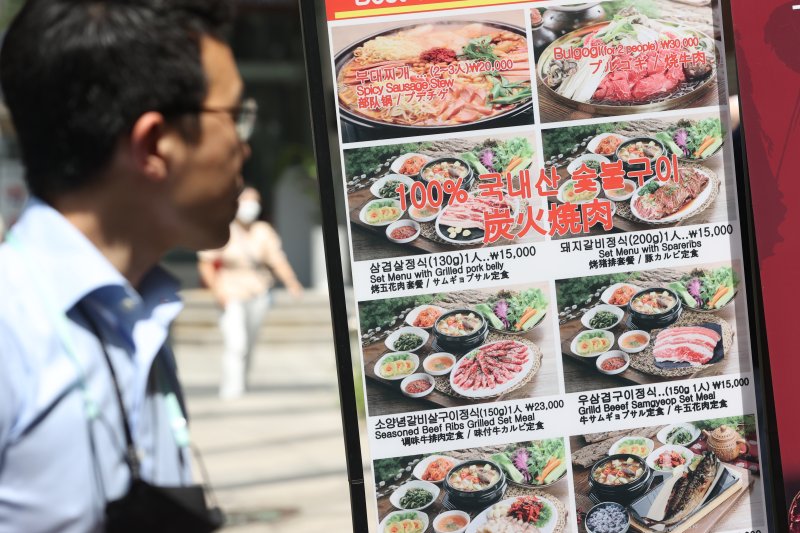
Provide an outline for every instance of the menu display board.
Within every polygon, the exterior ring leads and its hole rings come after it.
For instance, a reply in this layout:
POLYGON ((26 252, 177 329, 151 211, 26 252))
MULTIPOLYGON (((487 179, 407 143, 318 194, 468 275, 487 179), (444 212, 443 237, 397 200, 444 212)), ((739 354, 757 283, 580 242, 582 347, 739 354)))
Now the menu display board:
MULTIPOLYGON (((303 5, 318 157, 328 157, 323 99, 334 98, 339 173, 320 160, 323 191, 344 191, 345 213, 325 205, 328 226, 346 218, 359 327, 358 382, 363 387, 368 470, 361 474, 357 435, 348 435, 351 477, 374 487, 367 500, 361 486, 354 482, 354 529, 393 533, 605 532, 764 531, 782 528, 775 516, 776 453, 770 453, 771 397, 764 381, 767 362, 759 340, 759 288, 752 262, 746 177, 733 145, 729 101, 729 56, 724 20, 728 7, 716 1, 632 0, 589 3, 401 0, 392 2, 330 0, 324 4, 327 21, 316 25, 313 1, 303 5), (377 515, 364 523, 364 504, 377 515), (332 83, 332 95, 322 91, 324 77, 332 83)), ((346 426, 357 432, 347 370, 348 350, 339 355, 346 426)))

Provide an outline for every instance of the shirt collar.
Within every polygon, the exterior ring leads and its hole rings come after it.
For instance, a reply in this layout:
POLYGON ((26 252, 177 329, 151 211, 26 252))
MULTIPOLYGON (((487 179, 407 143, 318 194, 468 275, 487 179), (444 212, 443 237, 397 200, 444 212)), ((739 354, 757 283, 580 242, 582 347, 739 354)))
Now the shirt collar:
POLYGON ((50 302, 57 310, 66 313, 82 300, 91 294, 93 303, 106 311, 103 318, 113 324, 126 340, 131 341, 130 335, 136 320, 149 316, 155 318, 166 327, 182 307, 177 293, 179 286, 178 281, 158 265, 147 273, 140 284, 140 292, 133 288, 128 281, 83 234, 55 209, 37 198, 31 198, 13 230, 14 235, 34 270, 31 275, 47 285, 45 289, 51 297, 50 302))

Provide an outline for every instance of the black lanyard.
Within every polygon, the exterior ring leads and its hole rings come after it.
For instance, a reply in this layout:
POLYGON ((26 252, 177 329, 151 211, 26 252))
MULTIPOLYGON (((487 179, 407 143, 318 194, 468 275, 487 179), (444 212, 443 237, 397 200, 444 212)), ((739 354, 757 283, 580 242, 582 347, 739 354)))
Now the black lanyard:
POLYGON ((78 304, 77 310, 86 322, 99 343, 112 379, 117 400, 121 415, 126 444, 125 460, 131 472, 132 479, 136 480, 140 479, 141 469, 140 463, 134 442, 130 425, 122 394, 113 364, 98 326, 86 309, 84 304, 78 304))

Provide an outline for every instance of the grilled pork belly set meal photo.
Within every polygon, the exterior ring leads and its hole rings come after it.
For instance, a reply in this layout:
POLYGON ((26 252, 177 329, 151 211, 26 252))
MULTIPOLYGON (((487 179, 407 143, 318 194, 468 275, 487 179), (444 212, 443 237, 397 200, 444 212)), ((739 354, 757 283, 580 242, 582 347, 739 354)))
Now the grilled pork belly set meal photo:
MULTIPOLYGON (((496 172, 511 176, 516 190, 520 187, 519 172, 533 168, 536 154, 532 137, 506 134, 490 137, 467 138, 353 149, 345 151, 345 172, 351 179, 347 184, 354 257, 358 260, 383 258, 387 256, 463 250, 484 246, 485 215, 506 209, 513 217, 524 210, 527 203, 537 205, 542 201, 538 195, 532 198, 511 197, 505 190, 502 199, 480 193, 478 176, 496 172), (421 191, 436 187, 438 205, 430 205, 421 196, 421 191), (394 234, 398 227, 409 227, 414 230, 403 236, 394 234), (406 197, 404 207, 397 188, 402 185, 406 197), (459 194, 457 201, 451 201, 451 196, 459 194)), ((543 241, 544 237, 533 233, 526 241, 543 241)), ((509 245, 511 241, 502 239, 490 246, 509 245)))

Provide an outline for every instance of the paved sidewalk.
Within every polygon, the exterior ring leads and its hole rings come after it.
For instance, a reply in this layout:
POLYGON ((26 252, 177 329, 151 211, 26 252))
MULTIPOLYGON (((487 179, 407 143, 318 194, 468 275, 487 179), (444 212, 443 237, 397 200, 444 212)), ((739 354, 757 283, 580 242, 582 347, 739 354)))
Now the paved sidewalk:
POLYGON ((351 530, 343 443, 327 295, 308 294, 299 302, 292 302, 285 294, 277 293, 276 304, 267 319, 253 361, 250 393, 238 400, 222 401, 217 398, 217 391, 222 343, 215 323, 218 312, 206 292, 186 291, 187 307, 174 328, 173 341, 181 375, 186 391, 194 443, 199 447, 220 504, 229 516, 228 533, 263 532, 313 533, 325 531, 346 532, 351 530))

